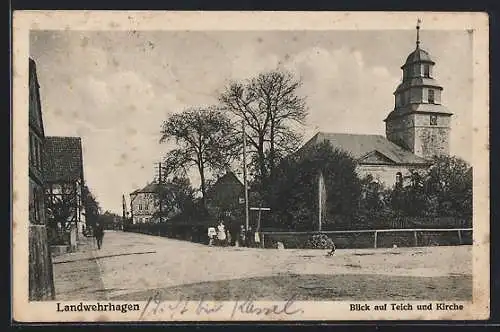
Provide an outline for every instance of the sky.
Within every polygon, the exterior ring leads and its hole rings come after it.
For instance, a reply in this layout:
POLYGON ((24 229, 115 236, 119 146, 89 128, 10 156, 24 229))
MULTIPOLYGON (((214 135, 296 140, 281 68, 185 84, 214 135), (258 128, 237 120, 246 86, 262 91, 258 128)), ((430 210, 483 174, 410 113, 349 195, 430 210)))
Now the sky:
MULTIPOLYGON (((281 68, 289 70, 304 82, 298 93, 306 98, 309 114, 304 131, 306 141, 318 131, 385 135, 384 119, 394 107, 394 91, 401 80, 401 66, 415 47, 416 30, 372 31, 204 31, 78 31, 67 30, 37 31, 30 32, 30 56, 37 62, 44 125, 47 136, 78 136, 82 138, 85 180, 103 208, 121 215, 122 193, 128 198, 130 192, 144 186, 155 177, 156 165, 172 145, 159 143, 161 123, 171 114, 192 106, 207 106, 217 103, 218 95, 230 81, 248 79, 263 71, 281 68)), ((443 87, 442 102, 453 114, 450 138, 450 153, 471 162, 472 120, 472 37, 465 31, 428 31, 421 29, 421 48, 427 50, 435 62, 434 76, 443 87)))

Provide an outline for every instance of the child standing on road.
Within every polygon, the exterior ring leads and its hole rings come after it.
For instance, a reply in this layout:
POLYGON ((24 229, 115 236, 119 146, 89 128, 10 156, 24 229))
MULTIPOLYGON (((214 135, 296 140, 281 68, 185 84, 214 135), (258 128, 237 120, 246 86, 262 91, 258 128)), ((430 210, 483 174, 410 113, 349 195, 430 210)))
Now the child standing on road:
POLYGON ((208 230, 209 244, 211 247, 214 243, 215 239, 217 233, 214 227, 209 227, 208 230))

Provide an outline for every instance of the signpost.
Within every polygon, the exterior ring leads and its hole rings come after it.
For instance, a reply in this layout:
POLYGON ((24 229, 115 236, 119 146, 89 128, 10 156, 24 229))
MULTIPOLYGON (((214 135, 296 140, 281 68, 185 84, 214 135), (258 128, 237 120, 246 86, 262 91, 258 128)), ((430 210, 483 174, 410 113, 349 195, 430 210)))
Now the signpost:
MULTIPOLYGON (((261 240, 259 234, 260 233, 261 215, 262 211, 270 211, 271 209, 267 207, 251 207, 250 210, 254 211, 258 211, 258 215, 257 226, 255 233, 257 238, 258 236, 259 238, 258 242, 260 242, 262 243, 262 247, 264 247, 264 239, 263 235, 261 240)), ((257 243, 257 240, 256 241, 257 243)))

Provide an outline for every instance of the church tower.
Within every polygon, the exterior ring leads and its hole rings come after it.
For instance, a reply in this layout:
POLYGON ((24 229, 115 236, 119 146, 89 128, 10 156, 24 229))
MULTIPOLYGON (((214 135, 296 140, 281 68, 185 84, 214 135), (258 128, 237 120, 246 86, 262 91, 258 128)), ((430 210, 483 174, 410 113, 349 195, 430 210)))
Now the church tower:
POLYGON ((420 48, 419 20, 416 27, 417 31, 416 48, 407 58, 405 63, 401 68, 403 72, 402 82, 394 92, 395 100, 395 107, 385 120, 387 139, 423 158, 431 158, 436 155, 449 155, 449 139, 451 114, 441 103, 441 94, 443 89, 433 77, 433 69, 435 62, 430 58, 429 53, 420 48))

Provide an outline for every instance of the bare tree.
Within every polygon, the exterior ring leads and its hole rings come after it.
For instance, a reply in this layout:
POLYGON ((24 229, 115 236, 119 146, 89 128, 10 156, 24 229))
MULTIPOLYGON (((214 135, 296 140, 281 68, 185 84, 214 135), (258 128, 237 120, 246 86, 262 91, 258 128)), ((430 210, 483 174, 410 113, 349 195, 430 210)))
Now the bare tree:
POLYGON ((238 118, 244 121, 247 127, 248 140, 254 154, 254 167, 261 183, 271 176, 277 164, 283 157, 296 149, 302 138, 297 129, 303 124, 307 116, 307 110, 304 97, 298 96, 297 91, 302 82, 288 72, 276 70, 260 74, 244 83, 234 82, 229 84, 219 98, 224 107, 238 118))
POLYGON ((229 118, 220 111, 213 107, 207 108, 189 108, 180 113, 172 115, 163 123, 160 142, 164 142, 173 140, 179 147, 167 152, 165 159, 165 176, 174 175, 185 175, 190 168, 196 168, 200 176, 201 184, 201 190, 204 201, 206 194, 207 173, 210 171, 217 172, 228 169, 231 161, 235 155, 234 151, 237 146, 236 136, 234 132, 229 118))

